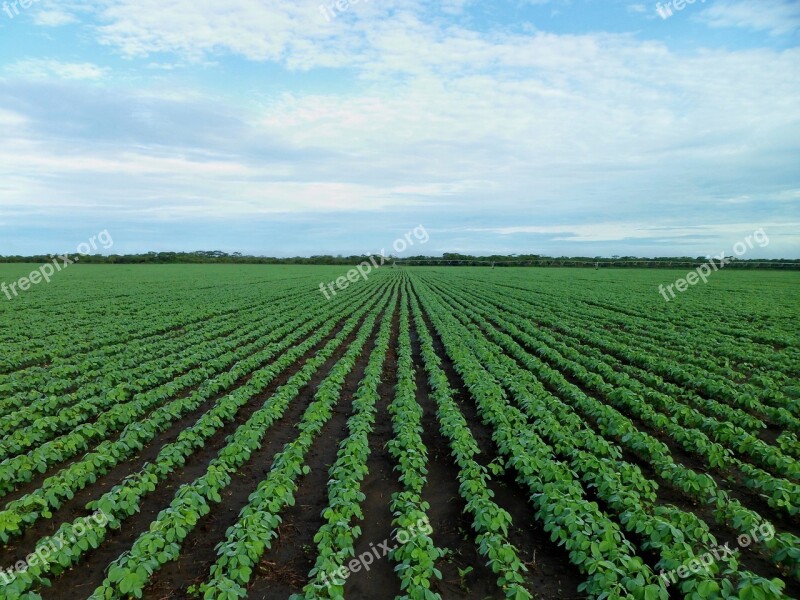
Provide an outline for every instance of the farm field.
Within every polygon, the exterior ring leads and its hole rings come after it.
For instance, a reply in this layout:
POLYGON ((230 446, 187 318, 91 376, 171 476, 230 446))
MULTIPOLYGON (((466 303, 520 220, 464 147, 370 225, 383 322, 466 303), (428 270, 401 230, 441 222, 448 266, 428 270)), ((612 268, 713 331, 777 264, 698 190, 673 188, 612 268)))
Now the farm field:
MULTIPOLYGON (((373 599, 613 599, 800 598, 800 274, 726 270, 666 302, 657 289, 687 274, 679 270, 468 268, 380 268, 327 299, 318 287, 347 273, 344 267, 87 265, 72 269, 0 306, 0 598, 373 599)), ((0 265, 0 281, 16 280, 34 265, 0 265)))

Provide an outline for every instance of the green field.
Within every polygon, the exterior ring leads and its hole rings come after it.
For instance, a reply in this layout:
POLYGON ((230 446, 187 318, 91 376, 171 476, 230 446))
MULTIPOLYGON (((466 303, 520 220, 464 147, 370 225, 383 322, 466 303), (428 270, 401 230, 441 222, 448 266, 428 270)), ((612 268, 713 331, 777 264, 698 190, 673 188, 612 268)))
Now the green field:
MULTIPOLYGON (((0 294, 0 569, 0 598, 392 598, 635 599, 800 598, 800 272, 722 270, 667 302, 658 289, 688 275, 685 269, 379 268, 325 297, 319 287, 347 274, 347 267, 203 265, 134 266, 82 265, 69 268, 9 299, 0 294)), ((40 265, 0 265, 0 282, 17 282, 40 265)))

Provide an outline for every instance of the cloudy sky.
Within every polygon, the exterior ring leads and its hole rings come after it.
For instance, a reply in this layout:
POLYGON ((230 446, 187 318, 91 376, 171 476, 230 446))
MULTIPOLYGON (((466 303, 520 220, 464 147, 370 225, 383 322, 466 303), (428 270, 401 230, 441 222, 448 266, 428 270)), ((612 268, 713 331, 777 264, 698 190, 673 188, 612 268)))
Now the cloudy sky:
POLYGON ((69 251, 103 229, 113 234, 115 252, 214 249, 281 256, 378 251, 420 224, 429 232, 429 242, 410 251, 437 255, 444 251, 606 255, 707 255, 728 249, 760 227, 768 233, 770 245, 750 251, 750 257, 800 257, 800 0, 699 0, 668 13, 667 3, 614 0, 363 0, 353 3, 310 0, 16 0, 0 7, 0 254, 69 251))

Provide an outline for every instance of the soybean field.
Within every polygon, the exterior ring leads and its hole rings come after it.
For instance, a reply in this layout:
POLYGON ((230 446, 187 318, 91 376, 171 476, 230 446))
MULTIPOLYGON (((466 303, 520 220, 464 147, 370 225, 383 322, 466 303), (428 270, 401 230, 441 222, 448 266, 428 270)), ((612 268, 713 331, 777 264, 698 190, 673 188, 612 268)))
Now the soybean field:
MULTIPOLYGON (((660 269, 577 269, 382 266, 340 288, 319 288, 347 274, 343 266, 81 265, 0 305, 0 599, 414 599, 668 600, 800 598, 800 275, 795 272, 724 271, 667 300, 658 290, 686 273, 660 269)), ((31 271, 32 265, 0 265, 0 279, 13 280, 31 271)))

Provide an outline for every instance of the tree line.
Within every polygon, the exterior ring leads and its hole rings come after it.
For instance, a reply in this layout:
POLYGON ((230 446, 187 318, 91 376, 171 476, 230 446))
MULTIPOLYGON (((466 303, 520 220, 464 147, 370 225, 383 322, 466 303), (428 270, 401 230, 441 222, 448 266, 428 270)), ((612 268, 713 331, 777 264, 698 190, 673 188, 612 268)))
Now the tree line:
MULTIPOLYGON (((478 256, 456 253, 445 253, 440 257, 423 255, 403 257, 387 256, 385 264, 407 265, 460 266, 483 266, 499 268, 517 266, 559 267, 630 268, 673 268, 698 266, 708 262, 709 258, 680 256, 651 258, 631 256, 594 257, 582 256, 562 256, 554 257, 537 254, 523 254, 478 256)), ((262 264, 285 265, 356 265, 368 260, 371 255, 318 255, 306 257, 278 257, 258 256, 218 251, 197 251, 193 252, 150 252, 137 254, 85 255, 80 257, 80 264, 262 264)), ((800 270, 800 259, 746 259, 736 258, 725 268, 800 270)), ((48 263, 54 255, 38 255, 28 256, 0 256, 0 263, 48 263)))

